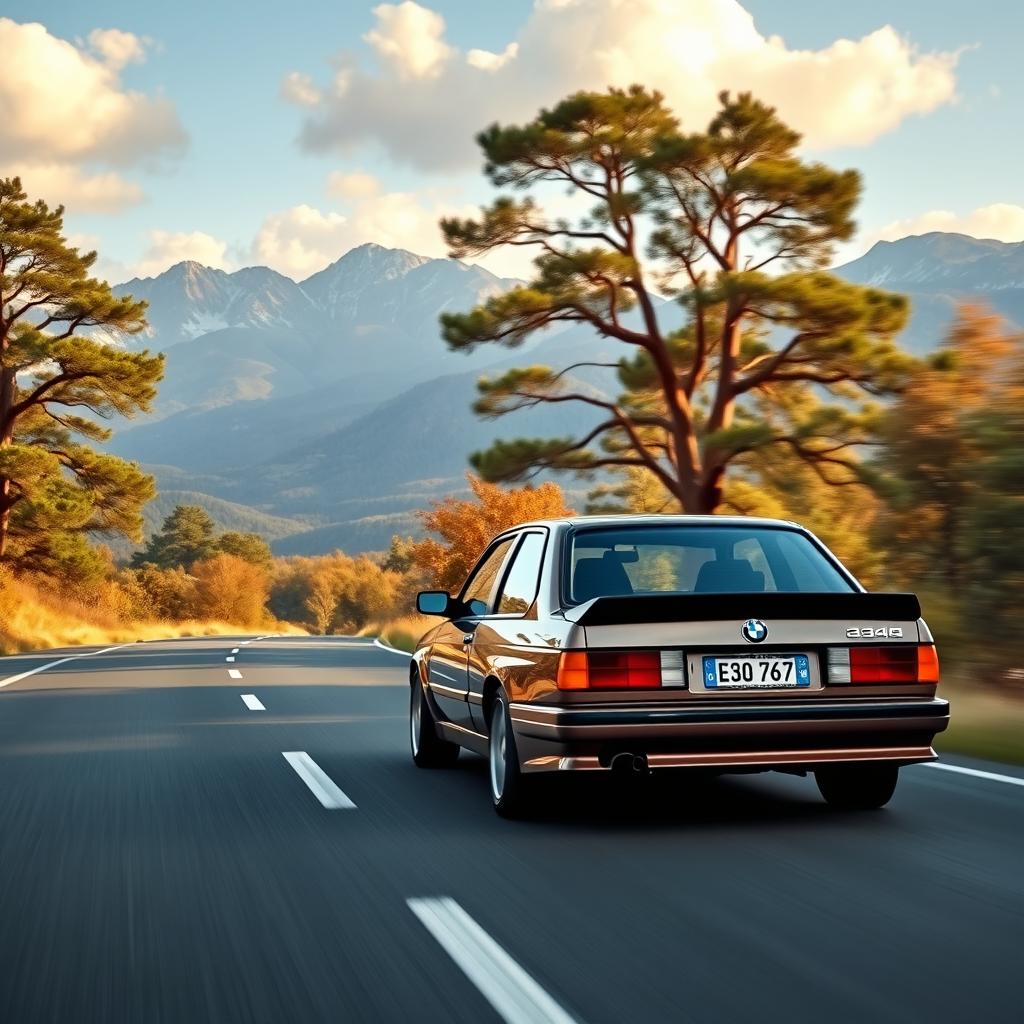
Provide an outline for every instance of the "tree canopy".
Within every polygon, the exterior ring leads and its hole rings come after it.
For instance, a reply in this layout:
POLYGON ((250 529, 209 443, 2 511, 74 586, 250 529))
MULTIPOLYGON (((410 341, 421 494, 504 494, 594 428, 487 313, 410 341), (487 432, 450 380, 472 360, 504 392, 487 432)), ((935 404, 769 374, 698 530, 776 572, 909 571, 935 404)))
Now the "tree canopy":
POLYGON ((441 221, 452 257, 478 257, 508 245, 536 251, 534 279, 463 314, 442 314, 442 332, 450 348, 468 350, 482 344, 519 345, 534 333, 556 325, 584 325, 623 347, 614 369, 613 396, 580 384, 578 374, 597 365, 586 360, 560 367, 524 366, 481 381, 477 412, 489 418, 544 404, 569 403, 593 410, 597 423, 573 437, 503 439, 473 457, 474 467, 489 481, 519 481, 549 468, 589 475, 599 470, 636 468, 653 476, 683 512, 713 512, 723 501, 726 475, 784 450, 828 484, 852 484, 859 475, 858 447, 872 440, 879 414, 875 398, 900 392, 914 363, 893 342, 908 313, 903 297, 844 281, 823 270, 835 243, 851 238, 861 181, 855 170, 837 171, 797 155, 800 138, 771 109, 748 94, 721 94, 719 110, 704 132, 685 133, 658 93, 638 87, 576 93, 523 126, 493 126, 478 136, 492 184, 508 189, 477 218, 441 221), (581 216, 553 218, 544 212, 539 196, 560 188, 587 208, 581 216), (669 297, 683 310, 683 327, 669 331, 669 297))
POLYGON ((88 559, 88 535, 110 533, 137 538, 142 526, 140 507, 154 495, 153 480, 132 463, 95 451, 91 445, 110 439, 102 420, 148 411, 163 371, 163 356, 128 351, 81 334, 85 330, 100 330, 110 338, 140 333, 145 327, 145 303, 114 295, 108 284, 89 275, 97 253, 80 253, 63 235, 63 207, 50 208, 41 200, 29 202, 18 178, 0 179, 0 560, 21 568, 50 571, 70 561, 88 559))

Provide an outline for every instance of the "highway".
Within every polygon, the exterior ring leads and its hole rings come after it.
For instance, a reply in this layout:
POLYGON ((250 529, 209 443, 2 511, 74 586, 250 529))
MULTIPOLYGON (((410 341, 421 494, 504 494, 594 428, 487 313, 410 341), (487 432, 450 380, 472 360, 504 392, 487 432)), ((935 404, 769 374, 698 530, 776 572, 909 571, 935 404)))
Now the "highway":
POLYGON ((0 1022, 20 1022, 571 1022, 1017 1022, 1024 1018, 1024 770, 944 757, 981 775, 918 766, 904 770, 895 799, 881 812, 842 815, 824 806, 812 780, 765 774, 688 783, 686 776, 621 790, 589 782, 559 786, 533 821, 507 823, 490 810, 483 760, 465 753, 453 771, 415 770, 407 753, 407 659, 360 639, 219 637, 0 658, 0 1022))

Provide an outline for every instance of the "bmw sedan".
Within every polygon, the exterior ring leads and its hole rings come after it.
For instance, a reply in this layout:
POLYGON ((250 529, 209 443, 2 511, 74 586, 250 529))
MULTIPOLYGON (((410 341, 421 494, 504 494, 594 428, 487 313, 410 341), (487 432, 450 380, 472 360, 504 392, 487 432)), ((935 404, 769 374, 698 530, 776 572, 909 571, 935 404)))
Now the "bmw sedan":
POLYGON ((936 697, 939 669, 935 646, 915 595, 867 592, 815 535, 791 522, 746 518, 667 516, 577 517, 524 524, 493 539, 457 595, 432 590, 418 595, 418 610, 442 620, 419 641, 410 668, 410 729, 413 760, 423 769, 452 765, 463 747, 488 758, 491 796, 497 812, 508 817, 527 812, 532 795, 551 773, 641 773, 700 768, 723 772, 779 771, 803 775, 812 771, 825 801, 842 808, 878 808, 891 799, 900 766, 934 759, 933 738, 948 725, 948 702, 936 697))

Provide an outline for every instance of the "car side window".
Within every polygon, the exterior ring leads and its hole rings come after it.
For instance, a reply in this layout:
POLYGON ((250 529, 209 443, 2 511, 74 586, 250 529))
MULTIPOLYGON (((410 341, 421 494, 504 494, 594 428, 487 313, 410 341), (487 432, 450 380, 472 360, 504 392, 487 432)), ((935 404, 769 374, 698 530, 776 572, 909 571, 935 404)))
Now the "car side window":
POLYGON ((462 601, 469 606, 472 615, 487 615, 492 609, 492 597, 506 557, 516 539, 512 537, 502 541, 487 554, 471 575, 464 588, 461 597, 462 601))
POLYGON ((507 573, 497 607, 498 614, 525 614, 533 603, 537 593, 542 560, 545 544, 545 536, 541 533, 527 533, 515 554, 510 568, 507 573))

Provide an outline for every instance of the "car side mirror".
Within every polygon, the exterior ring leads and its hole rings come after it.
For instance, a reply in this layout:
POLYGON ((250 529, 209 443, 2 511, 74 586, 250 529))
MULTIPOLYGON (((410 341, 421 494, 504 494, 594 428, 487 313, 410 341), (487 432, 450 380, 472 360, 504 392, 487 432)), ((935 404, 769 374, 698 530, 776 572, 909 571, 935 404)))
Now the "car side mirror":
POLYGON ((443 591, 423 591, 418 594, 416 603, 417 609, 421 614, 450 617, 456 603, 448 593, 443 591))

